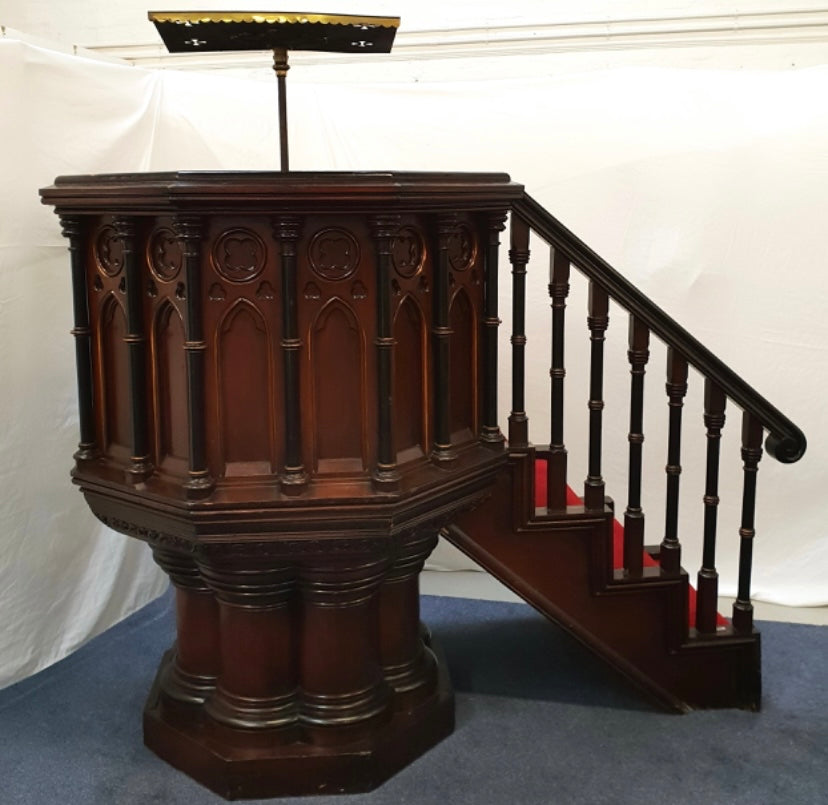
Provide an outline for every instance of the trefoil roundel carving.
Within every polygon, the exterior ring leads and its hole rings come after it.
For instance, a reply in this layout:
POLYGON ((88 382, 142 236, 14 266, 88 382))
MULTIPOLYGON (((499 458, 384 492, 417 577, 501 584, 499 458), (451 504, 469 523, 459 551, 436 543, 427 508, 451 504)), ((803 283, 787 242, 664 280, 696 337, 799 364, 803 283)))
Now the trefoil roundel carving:
POLYGON ((418 274, 421 270, 425 261, 426 253, 424 241, 419 231, 412 227, 406 226, 400 229, 391 240, 391 247, 392 263, 397 273, 404 278, 411 278, 418 274))
POLYGON ((253 231, 241 228, 232 228, 221 234, 214 244, 212 252, 212 261, 216 272, 229 281, 239 283, 251 281, 263 271, 266 261, 266 248, 262 239, 253 231))
POLYGON ((466 270, 474 263, 477 252, 477 246, 474 234, 468 226, 462 224, 448 237, 447 250, 449 263, 452 269, 459 272, 466 270))
POLYGON ((98 267, 106 276, 113 277, 117 276, 123 268, 124 262, 124 242, 112 225, 105 225, 99 230, 95 240, 95 257, 98 267))
POLYGON ((148 243, 148 262, 153 274, 162 282, 171 282, 177 277, 183 265, 183 251, 181 242, 173 230, 167 227, 160 227, 153 232, 148 243))
POLYGON ((323 279, 334 281, 345 279, 353 275, 359 265, 360 253, 358 242, 352 234, 344 229, 332 227, 321 230, 315 234, 311 241, 309 248, 309 259, 312 270, 323 279))

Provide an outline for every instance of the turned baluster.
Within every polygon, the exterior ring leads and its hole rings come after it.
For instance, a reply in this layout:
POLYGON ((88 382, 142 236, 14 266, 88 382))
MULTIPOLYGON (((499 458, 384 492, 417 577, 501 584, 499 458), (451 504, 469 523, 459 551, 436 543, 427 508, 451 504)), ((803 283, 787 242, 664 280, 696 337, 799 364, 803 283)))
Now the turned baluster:
POLYGON ((189 495, 195 497, 209 493, 213 485, 208 468, 206 454, 205 379, 206 365, 206 342, 204 338, 201 287, 200 243, 203 229, 201 219, 190 216, 179 216, 174 221, 174 230, 182 245, 185 270, 186 292, 186 330, 185 353, 187 376, 187 388, 189 456, 188 478, 183 485, 189 495))
POLYGON ((79 446, 74 458, 78 461, 87 461, 96 458, 98 454, 94 415, 92 357, 92 337, 87 290, 86 272, 81 247, 85 229, 82 216, 60 216, 62 233, 69 241, 73 295, 74 326, 72 332, 75 338, 76 372, 78 393, 80 436, 79 446))
POLYGON ((127 333, 125 339, 128 348, 130 381, 130 401, 132 453, 127 473, 136 481, 145 480, 152 472, 149 450, 149 435, 148 422, 146 340, 142 307, 142 291, 140 271, 135 252, 135 224, 133 218, 117 217, 112 222, 123 249, 127 319, 127 333))
POLYGON ((609 325, 608 306, 608 293, 594 282, 590 282, 589 289, 587 321, 590 332, 590 383, 588 407, 589 411, 589 423, 588 474, 584 486, 584 504, 587 509, 603 510, 605 503, 605 484, 602 475, 602 414, 604 406, 603 395, 603 372, 605 333, 609 325))
POLYGON ((527 341, 525 330, 525 305, 527 264, 529 259, 529 225, 514 213, 511 218, 509 259, 512 266, 513 285, 512 304, 512 316, 513 320, 511 341, 512 349, 512 408, 509 418, 509 442, 511 447, 524 447, 528 445, 528 419, 525 409, 525 349, 527 341))
POLYGON ((484 386, 483 393, 481 440, 500 448, 504 438, 499 426, 497 413, 498 333, 500 322, 498 315, 498 261, 500 241, 500 233, 504 228, 506 213, 491 213, 488 218, 488 241, 485 253, 483 343, 484 386))
POLYGON ((562 510, 566 508, 567 486, 567 453, 564 443, 564 418, 565 344, 565 320, 566 302, 569 291, 570 262, 567 256, 558 250, 553 250, 550 257, 550 279, 548 289, 551 300, 552 314, 552 359, 550 371, 551 384, 550 401, 550 426, 551 436, 548 460, 547 483, 547 507, 551 510, 562 510))
POLYGON ((628 358, 631 368, 631 390, 629 444, 628 503, 624 517, 624 567, 629 575, 640 575, 643 567, 644 526, 644 515, 641 504, 642 465, 644 436, 643 429, 644 383, 646 368, 649 357, 649 330, 643 322, 631 314, 629 329, 629 343, 628 358))
POLYGON ((686 360, 672 348, 668 348, 666 392, 669 400, 669 428, 667 464, 665 470, 667 475, 666 494, 665 535, 660 547, 660 563, 662 571, 669 573, 676 573, 680 572, 681 548, 678 536, 679 486, 681 470, 681 427, 683 400, 687 392, 688 365, 686 360))
POLYGON ((732 620, 734 629, 741 632, 750 632, 753 627, 753 608, 750 598, 751 577, 755 514, 756 490, 758 467, 762 454, 762 441, 763 429, 760 421, 746 411, 743 415, 742 436, 742 452, 744 479, 740 534, 739 572, 737 598, 733 605, 732 620))
POLYGON ((705 495, 703 499, 705 507, 704 518, 703 554, 702 565, 697 578, 697 589, 698 593, 696 619, 696 627, 699 632, 715 632, 717 619, 718 579, 715 563, 717 517, 719 500, 718 493, 719 463, 721 432, 725 422, 726 397, 723 391, 711 380, 707 378, 705 386, 704 420, 707 431, 707 453, 705 495))

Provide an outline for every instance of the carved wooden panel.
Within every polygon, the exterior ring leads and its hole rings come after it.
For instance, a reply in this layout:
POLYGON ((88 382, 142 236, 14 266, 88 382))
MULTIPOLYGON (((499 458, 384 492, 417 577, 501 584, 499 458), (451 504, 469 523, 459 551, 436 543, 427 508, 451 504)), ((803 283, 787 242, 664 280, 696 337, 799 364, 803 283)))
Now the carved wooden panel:
POLYGON ((297 282, 299 334, 302 340, 302 370, 300 374, 304 463, 312 474, 366 478, 376 457, 377 443, 376 367, 376 266, 375 247, 365 218, 358 216, 319 216, 305 218, 301 237, 297 244, 297 282))
POLYGON ((361 472, 368 468, 364 429, 366 402, 365 376, 366 348, 359 323, 352 309, 340 300, 332 300, 320 313, 311 331, 309 344, 313 377, 313 425, 315 466, 320 473, 361 472))
POLYGON ((106 454, 114 458, 125 459, 130 453, 129 363, 125 340, 127 333, 126 315, 121 302, 111 293, 103 301, 98 322, 98 332, 101 375, 101 387, 104 442, 106 454))
POLYGON ((161 470, 186 477, 189 451, 188 433, 187 378, 184 346, 185 342, 184 326, 180 313, 169 300, 164 300, 158 307, 151 332, 151 348, 153 379, 153 392, 155 463, 161 470))
POLYGON ((391 260, 394 271, 391 280, 391 290, 393 302, 394 370, 393 398, 394 402, 394 443, 398 463, 402 464, 425 457, 431 449, 432 396, 431 377, 431 346, 430 339, 433 278, 432 237, 430 230, 433 220, 432 216, 403 214, 400 219, 400 226, 391 243, 391 260))
POLYGON ((206 354, 206 407, 207 431, 215 435, 207 444, 208 465, 214 477, 276 476, 279 472, 283 454, 283 407, 280 315, 276 289, 280 288, 279 260, 268 217, 263 216, 218 216, 208 221, 201 254, 202 271, 200 292, 202 301, 206 354))
POLYGON ((453 297, 449 313, 449 319, 452 332, 450 351, 450 405, 450 425, 453 443, 459 443, 473 438, 477 430, 476 401, 477 359, 477 322, 475 312, 467 292, 461 288, 453 297))
POLYGON ((394 441, 398 464, 423 456, 428 451, 427 417, 430 388, 428 380, 428 332, 426 322, 419 305, 413 296, 407 294, 397 309, 394 320, 393 335, 395 341, 393 397, 394 401, 394 441))
POLYGON ((271 474, 275 469, 271 463, 274 452, 272 418, 276 401, 272 400, 270 376, 272 361, 268 327, 259 311, 248 300, 239 300, 222 319, 216 335, 216 353, 219 422, 225 476, 271 474))

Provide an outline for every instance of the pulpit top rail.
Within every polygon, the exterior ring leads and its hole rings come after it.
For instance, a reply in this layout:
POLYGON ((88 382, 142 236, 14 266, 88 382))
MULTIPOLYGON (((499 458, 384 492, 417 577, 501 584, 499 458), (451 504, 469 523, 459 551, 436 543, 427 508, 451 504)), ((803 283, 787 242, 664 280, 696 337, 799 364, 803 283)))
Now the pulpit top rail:
POLYGON ((56 179, 54 185, 40 190, 43 203, 53 205, 61 212, 91 213, 120 211, 146 214, 157 211, 212 211, 230 206, 250 209, 275 209, 287 207, 296 212, 334 208, 341 204, 368 206, 373 204, 390 205, 413 205, 418 209, 448 209, 460 203, 464 209, 506 209, 525 192, 523 186, 514 182, 504 173, 371 172, 218 172, 181 171, 174 172, 63 176, 56 179))

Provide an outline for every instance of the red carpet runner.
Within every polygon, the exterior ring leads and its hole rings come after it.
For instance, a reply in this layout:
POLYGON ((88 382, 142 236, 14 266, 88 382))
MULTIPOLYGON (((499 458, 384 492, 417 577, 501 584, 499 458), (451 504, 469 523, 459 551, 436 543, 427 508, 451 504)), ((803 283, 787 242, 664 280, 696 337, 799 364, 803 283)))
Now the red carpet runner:
MULTIPOLYGON (((535 466, 535 507, 546 507, 547 463, 542 460, 537 460, 535 466)), ((624 534, 623 527, 617 519, 613 522, 613 568, 623 568, 623 540, 624 534)), ((690 626, 695 626, 696 606, 696 592, 692 585, 689 587, 688 612, 690 626)), ((583 502, 570 487, 567 487, 567 505, 578 506, 583 502)), ((658 563, 645 550, 643 558, 644 567, 658 567, 658 563)), ((729 622, 719 613, 717 620, 718 626, 725 626, 729 622)))

